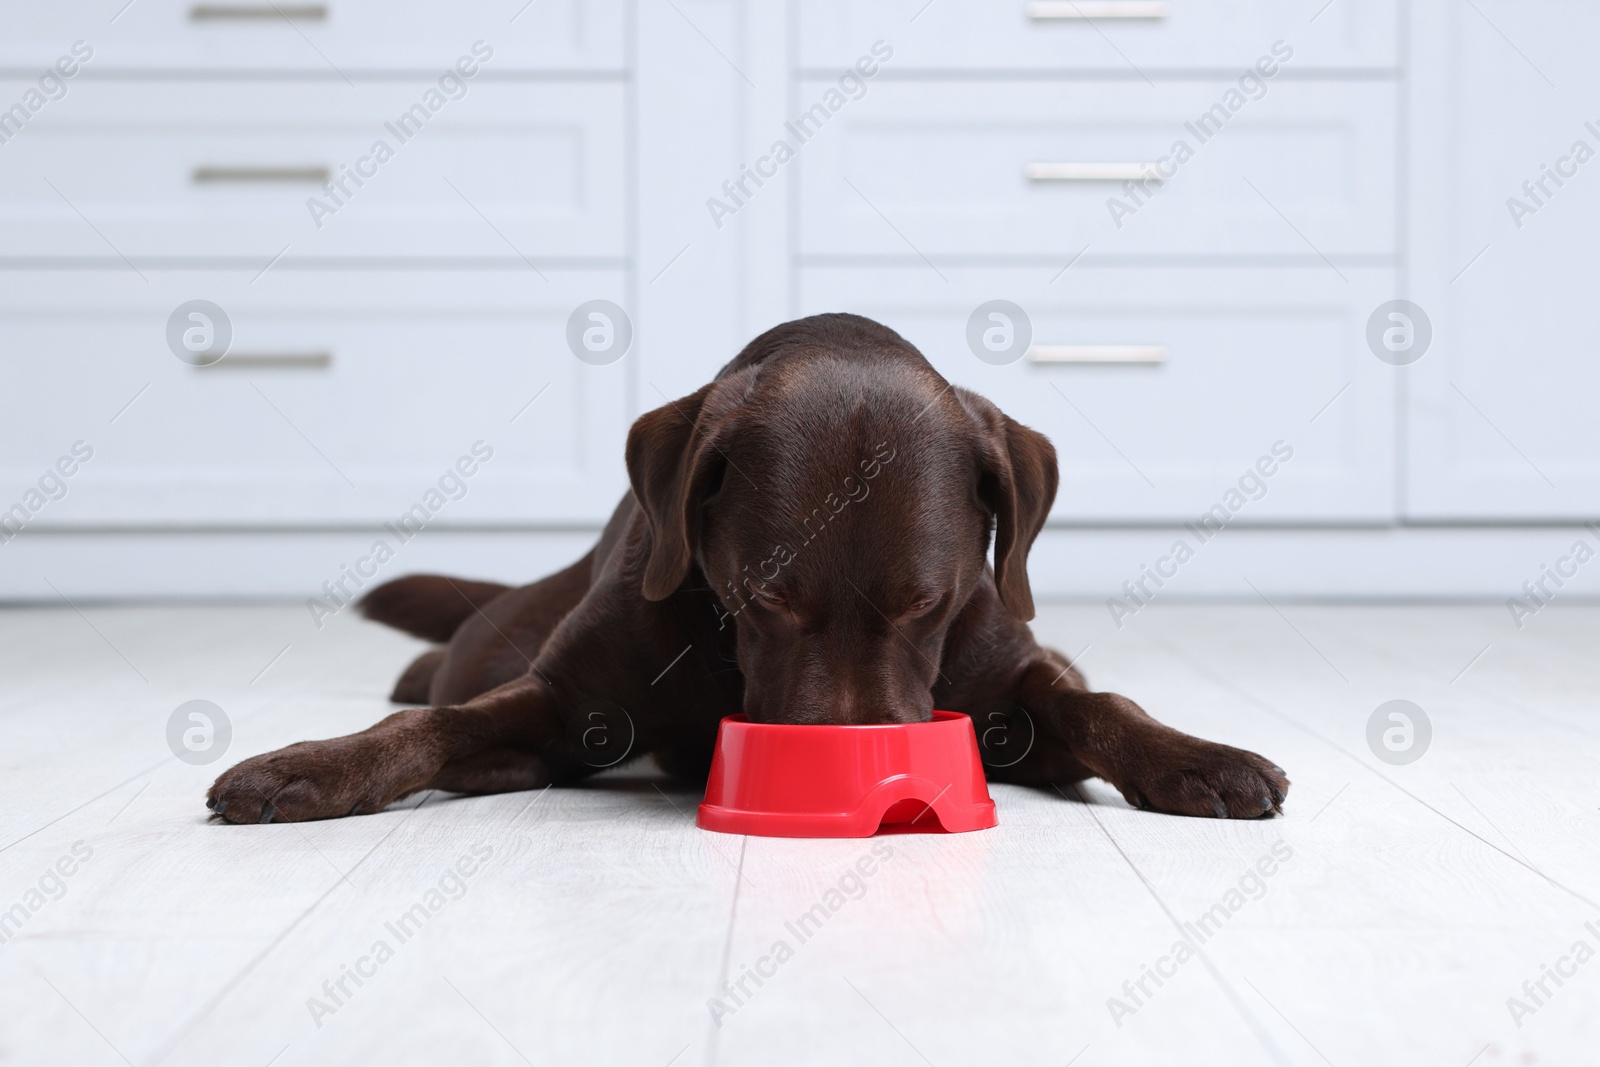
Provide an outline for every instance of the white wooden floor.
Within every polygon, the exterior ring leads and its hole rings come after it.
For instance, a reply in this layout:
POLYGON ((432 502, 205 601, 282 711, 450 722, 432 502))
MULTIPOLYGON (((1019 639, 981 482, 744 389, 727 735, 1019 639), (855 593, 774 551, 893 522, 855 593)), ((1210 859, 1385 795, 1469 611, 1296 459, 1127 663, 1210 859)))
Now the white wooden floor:
POLYGON ((109 608, 0 611, 0 905, 12 918, 0 955, 0 1063, 274 1065, 378 1063, 725 1065, 1405 1064, 1442 1066, 1593 1063, 1600 1036, 1600 961, 1569 957, 1578 941, 1600 951, 1600 782, 1594 768, 1600 729, 1600 608, 1553 605, 1517 633, 1502 606, 1363 608, 1289 605, 1150 607, 1118 633, 1100 606, 1044 608, 1039 631, 1081 661, 1094 684, 1126 693, 1175 726, 1269 754, 1295 781, 1284 818, 1260 823, 1186 820, 1133 811, 1101 783, 1088 786, 1090 801, 998 786, 999 828, 964 836, 896 836, 868 842, 744 839, 699 832, 691 822, 697 797, 625 771, 582 789, 471 799, 426 796, 381 815, 315 824, 235 827, 207 824, 202 790, 228 761, 297 740, 357 730, 385 713, 384 693, 415 647, 408 639, 343 616, 318 634, 298 606, 109 608), (191 767, 169 754, 165 724, 176 705, 198 697, 220 704, 234 723, 231 750, 216 764, 191 767), (1366 747, 1367 717, 1392 697, 1416 701, 1434 724, 1430 750, 1405 767, 1381 762, 1366 747), (1183 929, 1222 905, 1196 956, 1176 965, 1169 956, 1183 929), (819 903, 839 908, 803 943, 787 925, 819 903), (430 918, 403 941, 388 927, 417 903, 430 918), (772 974, 733 1000, 721 987, 759 968, 772 974), (893 850, 868 878, 850 874, 875 845, 893 850), (719 995, 734 1009, 714 1022, 707 1000, 719 995), (1533 1009, 1513 1019, 1508 997, 1533 1009))

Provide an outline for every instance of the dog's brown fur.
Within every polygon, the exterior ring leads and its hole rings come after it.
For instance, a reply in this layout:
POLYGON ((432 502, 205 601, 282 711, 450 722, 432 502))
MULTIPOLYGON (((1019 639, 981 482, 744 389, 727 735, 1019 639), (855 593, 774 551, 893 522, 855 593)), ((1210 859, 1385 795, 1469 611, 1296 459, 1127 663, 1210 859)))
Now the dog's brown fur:
POLYGON ((898 334, 859 316, 825 315, 784 324, 755 339, 709 386, 641 417, 628 435, 627 464, 632 487, 589 555, 557 574, 521 589, 433 576, 404 577, 375 589, 362 606, 368 616, 445 646, 425 653, 403 673, 393 699, 432 705, 398 712, 354 736, 298 744, 240 762, 212 785, 207 805, 229 823, 317 819, 372 812, 421 789, 491 794, 575 781, 627 755, 651 754, 672 774, 704 776, 721 718, 740 711, 764 723, 924 722, 936 706, 974 717, 994 781, 1042 784, 1104 777, 1136 806, 1183 815, 1247 818, 1278 811, 1289 784, 1281 769, 1256 754, 1194 738, 1160 724, 1122 695, 1091 692, 1063 655, 1036 645, 1025 623, 1034 613, 1025 560, 1056 496, 1057 466, 1051 443, 975 394, 952 387, 898 334), (992 530, 995 566, 986 565, 992 530))

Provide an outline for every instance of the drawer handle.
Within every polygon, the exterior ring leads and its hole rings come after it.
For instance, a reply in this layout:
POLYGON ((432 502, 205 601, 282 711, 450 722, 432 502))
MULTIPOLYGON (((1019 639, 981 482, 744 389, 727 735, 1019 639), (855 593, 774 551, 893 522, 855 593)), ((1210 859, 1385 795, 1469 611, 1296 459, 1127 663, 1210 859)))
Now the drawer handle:
POLYGON ((1168 16, 1168 4, 1159 0, 1042 0, 1027 5, 1027 16, 1034 20, 1083 20, 1098 19, 1151 20, 1162 19, 1168 16))
POLYGON ((1051 364, 1119 364, 1160 365, 1166 362, 1168 350, 1165 345, 1032 345, 1025 354, 1029 362, 1051 364))
POLYGON ((1024 167, 1024 175, 1029 181, 1080 182, 1118 182, 1127 180, 1161 182, 1160 169, 1158 164, 1135 162, 1029 162, 1024 167))
POLYGON ((282 20, 325 21, 328 14, 328 6, 320 4, 276 5, 268 4, 196 4, 190 8, 189 19, 193 22, 224 21, 273 21, 282 20))
POLYGON ((286 352, 230 353, 215 363, 196 365, 197 369, 208 370, 295 369, 326 369, 332 365, 333 353, 326 351, 286 352))
POLYGON ((324 184, 331 178, 331 169, 325 166, 282 167, 262 166, 211 166, 203 165, 193 168, 192 179, 195 184, 307 183, 324 184))

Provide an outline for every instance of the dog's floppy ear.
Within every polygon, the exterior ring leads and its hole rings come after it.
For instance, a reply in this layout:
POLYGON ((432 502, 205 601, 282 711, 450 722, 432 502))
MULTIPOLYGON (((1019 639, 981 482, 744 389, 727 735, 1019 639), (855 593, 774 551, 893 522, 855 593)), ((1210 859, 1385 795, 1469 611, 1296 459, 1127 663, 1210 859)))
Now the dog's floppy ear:
POLYGON ((643 592, 647 600, 660 601, 676 590, 687 574, 699 540, 700 510, 712 481, 720 471, 722 459, 713 441, 718 422, 706 411, 708 398, 719 383, 714 382, 679 400, 670 402, 640 417, 629 431, 626 447, 626 462, 632 490, 646 517, 651 535, 651 548, 644 575, 643 592))
POLYGON ((1034 618, 1035 610, 1027 572, 1027 557, 1050 512, 1058 487, 1058 466, 1054 447, 1045 436, 1011 419, 989 401, 965 389, 954 391, 981 428, 978 444, 979 476, 978 497, 995 517, 994 569, 999 596, 1010 614, 1023 622, 1034 618))

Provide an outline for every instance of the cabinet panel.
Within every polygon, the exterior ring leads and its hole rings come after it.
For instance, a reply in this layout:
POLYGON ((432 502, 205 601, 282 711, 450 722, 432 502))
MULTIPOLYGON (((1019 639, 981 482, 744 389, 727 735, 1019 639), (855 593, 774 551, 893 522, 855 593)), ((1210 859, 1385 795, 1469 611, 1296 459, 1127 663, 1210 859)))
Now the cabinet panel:
MULTIPOLYGON (((1148 85, 1115 82, 881 83, 841 109, 801 148, 800 250, 807 255, 1070 256, 1089 244, 1092 255, 1263 254, 1306 257, 1392 254, 1394 247, 1394 85, 1387 83, 1271 82, 1232 112, 1223 102, 1232 83, 1201 81, 1148 85), (1167 179, 1131 185, 1159 172, 1167 179)), ((823 90, 810 82, 801 84, 802 95, 823 90)))
POLYGON ((1346 270, 1347 282, 1329 268, 1292 270, 1072 269, 1052 282, 1053 270, 944 270, 947 281, 924 269, 814 268, 803 272, 802 299, 805 312, 854 311, 896 328, 953 381, 986 395, 1014 418, 1049 435, 1058 449, 1063 479, 1053 518, 1067 522, 1187 522, 1222 501, 1245 473, 1280 440, 1293 450, 1255 497, 1234 510, 1231 521, 1390 521, 1393 517, 1393 371, 1368 352, 1362 331, 1369 309, 1394 291, 1392 271, 1346 270), (1056 363, 1028 359, 1000 366, 978 358, 968 344, 968 320, 980 304, 998 298, 1012 301, 1026 312, 1037 356, 1161 358, 1159 363, 1056 363))
POLYGON ((1033 3, 1028 0, 846 0, 811 0, 802 7, 802 64, 815 69, 848 67, 878 38, 894 46, 893 68, 1097 69, 1135 77, 1144 69, 1248 68, 1280 38, 1295 48, 1294 67, 1393 67, 1395 60, 1396 5, 1375 0, 1237 0, 1196 0, 1033 3))
POLYGON ((589 299, 624 300, 622 273, 445 272, 301 272, 277 269, 252 282, 250 272, 153 272, 146 285, 130 272, 41 273, 10 279, 0 299, 0 394, 17 399, 0 425, 0 500, 8 507, 80 438, 95 454, 68 482, 65 497, 46 504, 32 521, 48 526, 245 524, 259 526, 392 521, 413 508, 480 439, 495 453, 441 509, 440 523, 602 522, 627 486, 621 454, 627 428, 628 356, 603 367, 577 359, 567 345, 570 312, 589 299), (198 297, 217 304, 231 324, 232 343, 220 364, 198 368, 169 350, 168 321, 179 305, 198 297))
MULTIPOLYGON (((153 256, 252 257, 264 264, 273 257, 437 255, 536 259, 554 256, 621 256, 624 244, 623 87, 597 84, 515 85, 471 82, 457 99, 427 97, 427 83, 348 86, 342 83, 91 83, 75 84, 70 95, 33 118, 4 145, 6 164, 0 171, 0 226, 7 235, 0 256, 128 258, 137 264, 153 256)), ((0 79, 0 99, 20 94, 27 83, 0 79)))
POLYGON ((1591 412, 1600 389, 1600 368, 1591 321, 1600 274, 1593 239, 1600 225, 1600 114, 1600 73, 1588 52, 1600 28, 1600 8, 1541 0, 1516 3, 1483 2, 1481 15, 1470 7, 1432 3, 1420 5, 1416 52, 1416 183, 1413 214, 1415 299, 1432 321, 1433 344, 1422 360, 1407 368, 1408 464, 1406 511, 1413 518, 1431 520, 1580 520, 1600 515, 1600 442, 1591 412))
POLYGON ((402 70, 445 71, 480 40, 492 50, 486 70, 620 70, 624 65, 624 0, 538 0, 523 7, 523 1, 457 0, 447 5, 421 0, 217 0, 208 3, 191 0, 68 0, 64 2, 8 4, 0 44, 0 67, 25 71, 51 64, 77 40, 85 40, 95 52, 86 67, 94 72, 121 70, 291 71, 340 82, 370 73, 402 70))

